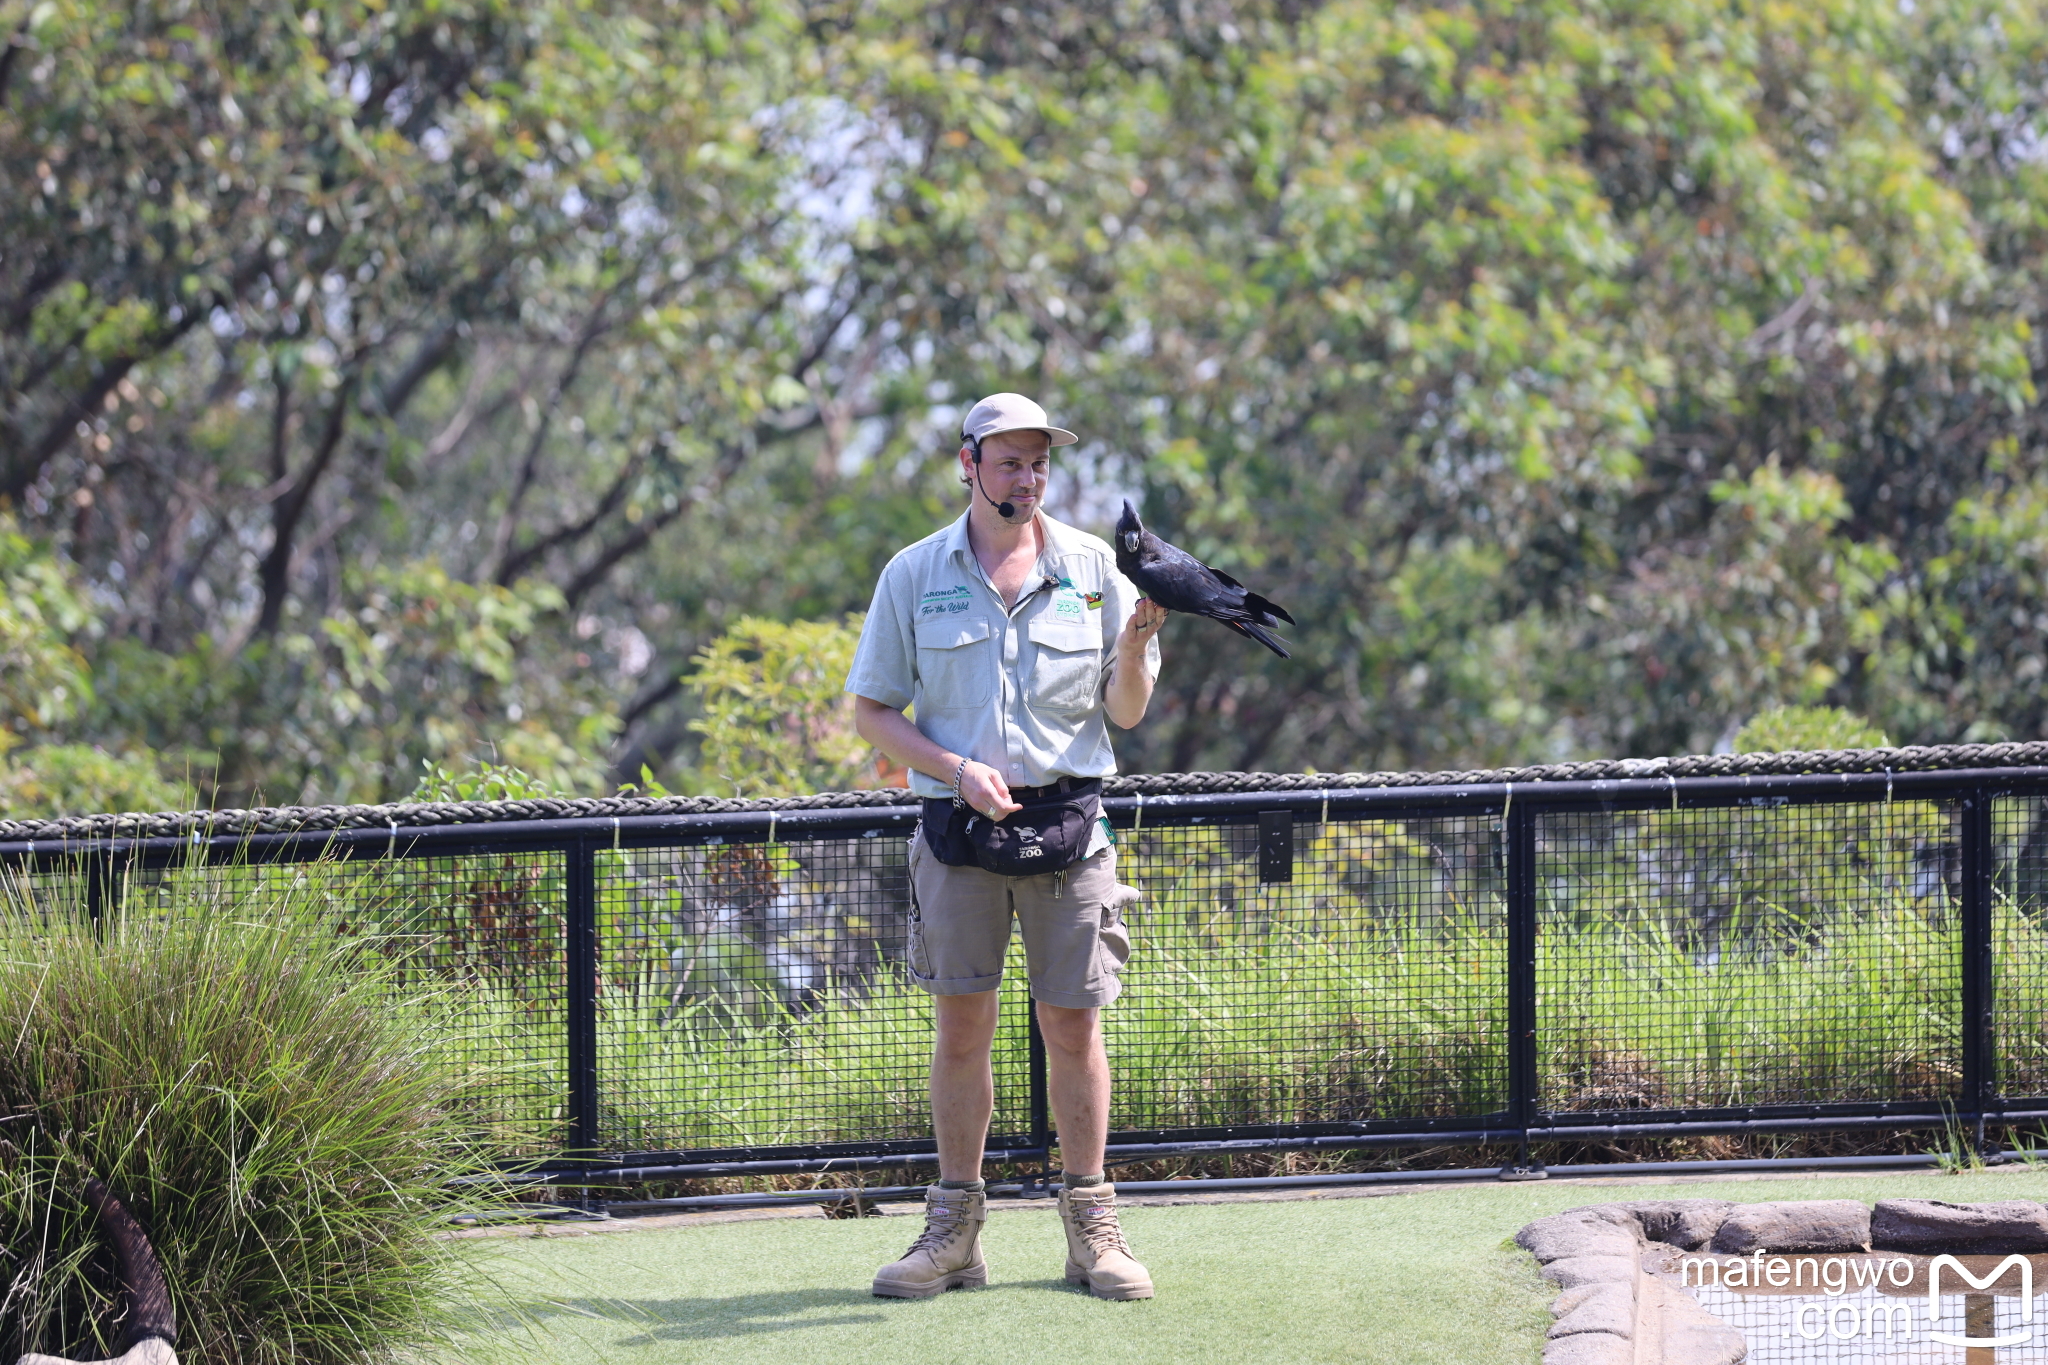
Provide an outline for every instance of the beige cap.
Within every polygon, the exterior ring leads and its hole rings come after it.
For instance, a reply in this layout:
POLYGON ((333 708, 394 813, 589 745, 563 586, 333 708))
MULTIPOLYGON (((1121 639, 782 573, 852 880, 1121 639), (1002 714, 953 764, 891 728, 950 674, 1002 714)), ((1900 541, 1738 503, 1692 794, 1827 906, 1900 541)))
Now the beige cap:
POLYGON ((1045 410, 1036 402, 1019 394, 1004 392, 990 395, 982 399, 969 411, 962 424, 962 438, 979 441, 996 434, 1016 430, 1038 430, 1046 433, 1053 447, 1075 444, 1079 438, 1073 433, 1050 424, 1045 410))

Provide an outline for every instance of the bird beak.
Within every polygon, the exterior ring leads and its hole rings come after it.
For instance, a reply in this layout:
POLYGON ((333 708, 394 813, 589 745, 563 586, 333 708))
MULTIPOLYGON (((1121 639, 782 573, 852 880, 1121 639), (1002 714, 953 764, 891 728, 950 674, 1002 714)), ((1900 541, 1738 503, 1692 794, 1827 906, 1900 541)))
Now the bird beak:
POLYGON ((1134 553, 1138 547, 1139 537, 1137 532, 1132 531, 1123 533, 1122 539, 1126 550, 1134 553))

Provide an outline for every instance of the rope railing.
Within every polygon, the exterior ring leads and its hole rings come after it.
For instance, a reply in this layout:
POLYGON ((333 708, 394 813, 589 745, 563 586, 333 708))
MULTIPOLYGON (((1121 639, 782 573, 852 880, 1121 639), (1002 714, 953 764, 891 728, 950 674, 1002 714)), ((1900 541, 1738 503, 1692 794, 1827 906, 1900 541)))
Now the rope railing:
MULTIPOLYGON (((905 788, 885 788, 776 798, 667 797, 536 798, 493 802, 438 802, 75 815, 39 820, 0 820, 0 842, 185 837, 223 837, 357 829, 412 828, 543 820, 849 809, 903 805, 913 799, 905 788)), ((1670 778, 1944 771, 2048 766, 2048 742, 2001 743, 1617 759, 1465 771, 1300 773, 1219 772, 1114 776, 1106 781, 1106 794, 1113 796, 1425 787, 1670 778)))

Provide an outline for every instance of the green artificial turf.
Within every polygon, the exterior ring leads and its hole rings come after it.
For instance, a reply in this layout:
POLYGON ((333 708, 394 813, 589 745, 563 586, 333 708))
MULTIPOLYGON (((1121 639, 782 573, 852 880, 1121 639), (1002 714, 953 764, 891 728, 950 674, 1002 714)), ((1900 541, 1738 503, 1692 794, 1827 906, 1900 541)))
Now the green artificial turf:
POLYGON ((1159 1297, 1149 1302, 1107 1304, 1061 1283, 1062 1245, 1055 1214, 1041 1210, 996 1211, 984 1233, 991 1285, 923 1302, 877 1301, 866 1290, 873 1269, 902 1252, 919 1224, 907 1215, 861 1220, 786 1219, 568 1238, 479 1243, 489 1268, 532 1320, 541 1359, 597 1365, 826 1360, 872 1365, 959 1362, 1387 1362, 1391 1365, 1530 1365, 1538 1359, 1549 1293, 1528 1258, 1504 1244, 1523 1223, 1547 1213, 1594 1202, 1680 1197, 1740 1200, 1924 1197, 1960 1202, 2005 1198, 2048 1199, 2048 1172, 1619 1185, 1578 1181, 1430 1188, 1377 1198, 1129 1208, 1124 1218, 1134 1249, 1154 1273, 1159 1297))

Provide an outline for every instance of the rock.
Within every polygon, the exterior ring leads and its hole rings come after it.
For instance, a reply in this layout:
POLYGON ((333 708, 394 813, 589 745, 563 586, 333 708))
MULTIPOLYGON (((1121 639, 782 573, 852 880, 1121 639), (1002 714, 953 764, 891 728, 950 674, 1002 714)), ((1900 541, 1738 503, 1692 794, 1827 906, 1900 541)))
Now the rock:
POLYGON ((2048 1208, 2032 1201, 2014 1200, 1961 1205, 1937 1200, 1893 1199, 1880 1201, 1873 1212, 1870 1228, 1872 1248, 1881 1250, 1930 1253, 2002 1253, 2048 1251, 2048 1208))
POLYGON ((1577 1334, 1548 1341, 1543 1349, 1542 1365, 1635 1365, 1634 1345, 1630 1340, 1604 1333, 1593 1332, 1577 1334))
POLYGON ((1540 1263, 1581 1256, 1633 1256, 1640 1246, 1632 1226, 1624 1226, 1604 1216, 1604 1208, 1574 1210, 1537 1220, 1525 1226, 1516 1236, 1516 1243, 1532 1253, 1540 1263))
POLYGON ((1566 1290, 1584 1285, 1605 1282, 1632 1283, 1637 1273, 1633 1256, 1580 1256, 1557 1259, 1543 1266, 1542 1274, 1566 1290))
POLYGON ((1666 1243, 1684 1250, 1696 1250, 1710 1242, 1730 1212, 1738 1206, 1729 1201, 1699 1199, 1691 1200, 1642 1201, 1621 1206, 1632 1211, 1646 1239, 1666 1243))
POLYGON ((1740 1365, 1748 1356, 1748 1343, 1739 1329, 1707 1312, 1690 1295, 1662 1281, 1650 1277, 1644 1281, 1645 1321, 1654 1323, 1655 1340, 1661 1345, 1657 1359, 1665 1365, 1740 1365))
POLYGON ((1868 1248, 1871 1232, 1871 1212, 1857 1200, 1819 1200, 1735 1205, 1717 1230, 1710 1246, 1718 1254, 1747 1254, 1760 1248, 1775 1252, 1807 1252, 1859 1250, 1868 1248))
POLYGON ((1553 1339, 1588 1332, 1600 1332, 1623 1338, 1632 1338, 1635 1330, 1635 1287, 1633 1282, 1601 1281, 1579 1286, 1560 1295, 1551 1307, 1556 1319, 1546 1335, 1553 1339))
MULTIPOLYGON (((159 1338, 151 1337, 136 1344, 120 1356, 88 1364, 90 1365, 178 1365, 178 1358, 170 1344, 159 1338)), ((68 1358, 56 1357, 35 1353, 28 1353, 19 1357, 15 1365, 74 1365, 68 1358)))
POLYGON ((1594 1282, 1559 1293, 1550 1306, 1553 1316, 1561 1316, 1598 1294, 1602 1289, 1605 1282, 1594 1282))

